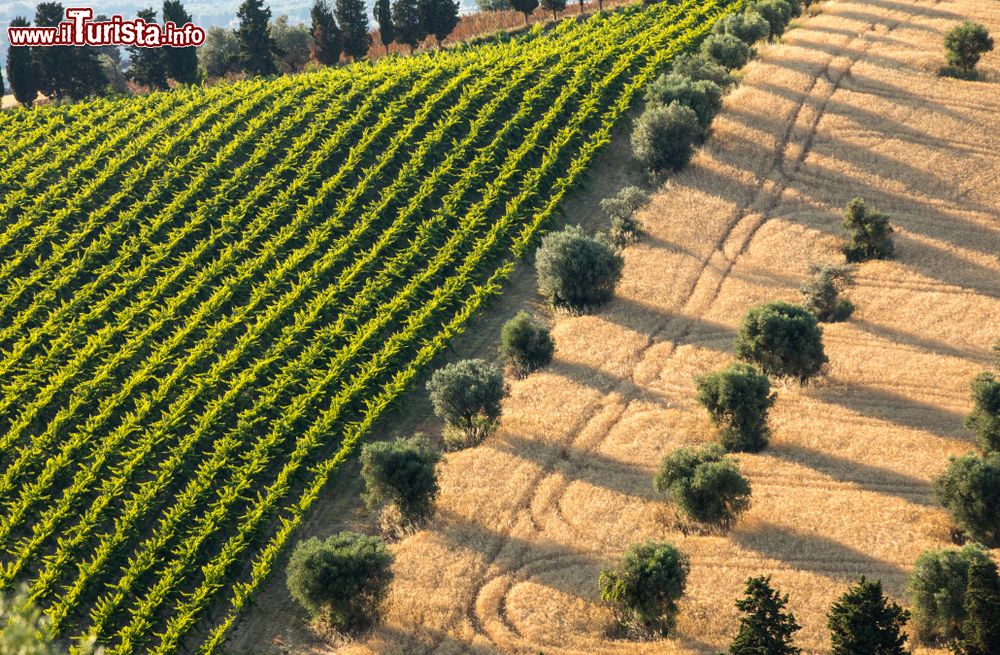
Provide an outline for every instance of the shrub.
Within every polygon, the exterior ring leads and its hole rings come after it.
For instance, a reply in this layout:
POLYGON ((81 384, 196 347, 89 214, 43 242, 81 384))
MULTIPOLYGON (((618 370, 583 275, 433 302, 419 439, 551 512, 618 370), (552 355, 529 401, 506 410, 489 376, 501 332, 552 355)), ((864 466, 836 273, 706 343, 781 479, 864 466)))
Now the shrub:
POLYGON ((890 236, 893 230, 888 221, 888 215, 877 210, 869 210, 861 197, 853 199, 848 205, 843 222, 843 228, 849 231, 849 243, 842 249, 849 262, 858 262, 876 259, 891 259, 894 255, 894 244, 890 236))
POLYGON ((714 27, 715 34, 731 34, 745 43, 751 45, 770 36, 770 26, 768 22, 760 13, 753 11, 745 11, 737 14, 732 14, 717 22, 714 27))
POLYGON ((739 69, 746 65, 751 55, 750 47, 743 41, 731 34, 712 34, 702 43, 702 53, 720 65, 728 69, 739 69))
POLYGON ((391 566, 393 558, 380 539, 351 532, 342 532, 322 541, 315 537, 299 542, 292 553, 287 568, 287 585, 292 597, 304 607, 313 618, 326 618, 336 628, 343 631, 356 630, 377 619, 392 577, 391 566))
POLYGON ((863 576, 858 584, 854 585, 834 603, 828 615, 828 627, 831 631, 832 655, 910 655, 905 647, 906 635, 902 632, 909 617, 908 612, 889 600, 883 595, 881 581, 870 582, 863 576))
POLYGON ((803 298, 803 304, 805 308, 817 316, 818 320, 822 322, 837 322, 845 320, 853 313, 854 307, 850 301, 839 298, 839 294, 848 286, 853 283, 853 268, 849 266, 825 265, 812 265, 809 270, 814 276, 800 287, 803 298))
POLYGON ((499 354, 517 377, 523 377, 534 371, 543 367, 551 362, 555 349, 554 341, 548 328, 525 311, 520 311, 502 326, 499 354))
POLYGON ((736 601, 736 606, 743 614, 737 634, 729 650, 729 655, 797 655, 802 651, 792 644, 793 634, 801 629, 792 613, 784 611, 788 601, 788 595, 783 596, 770 586, 770 577, 750 577, 746 583, 745 598, 736 601))
POLYGON ((687 53, 675 58, 670 71, 676 74, 687 77, 695 81, 706 80, 714 83, 724 90, 733 85, 734 79, 731 73, 713 60, 700 53, 696 54, 687 53))
POLYGON ((471 359, 449 364, 434 372, 427 386, 435 414, 446 422, 445 443, 452 447, 459 447, 478 444, 497 427, 502 411, 502 400, 508 392, 502 374, 498 368, 480 359, 471 359))
POLYGON ((698 449, 680 448, 665 456, 654 480, 654 488, 669 497, 677 508, 685 517, 710 529, 723 531, 728 530, 749 507, 751 491, 750 482, 740 474, 736 460, 726 455, 724 450, 718 445, 710 444, 698 449))
POLYGON ((369 508, 373 509, 388 505, 396 509, 405 523, 415 524, 427 518, 433 511, 438 489, 435 467, 441 456, 420 434, 409 438, 400 438, 393 441, 381 441, 364 444, 360 455, 361 473, 366 489, 364 498, 369 508))
POLYGON ((666 106, 653 106, 646 109, 635 123, 631 139, 632 148, 637 159, 654 172, 666 170, 679 170, 689 161, 693 153, 693 144, 701 138, 703 131, 698 121, 697 114, 690 108, 676 102, 666 106))
POLYGON ((720 441, 727 451, 756 452, 766 447, 770 436, 767 424, 767 412, 776 399, 776 394, 771 393, 769 380, 752 366, 745 364, 735 364, 721 371, 700 377, 696 379, 698 390, 697 399, 709 412, 713 424, 720 427, 720 441))
POLYGON ((736 355, 742 359, 758 365, 766 375, 795 378, 801 383, 818 374, 827 361, 822 344, 822 331, 815 316, 803 307, 780 301, 756 305, 748 311, 741 322, 735 342, 736 355))
POLYGON ((965 619, 962 625, 962 635, 954 650, 961 655, 995 655, 1000 652, 1000 579, 995 562, 989 560, 975 562, 970 566, 965 599, 965 619))
POLYGON ((972 393, 974 401, 974 408, 967 418, 964 425, 975 432, 978 444, 984 452, 1000 452, 1000 380, 993 374, 986 371, 976 376, 972 384, 972 393))
POLYGON ((60 655, 64 652, 50 636, 50 621, 30 600, 28 586, 23 586, 15 592, 0 593, 0 653, 12 655, 60 655))
POLYGON ((919 638, 926 641, 936 639, 942 642, 949 642, 959 637, 965 616, 965 598, 969 569, 973 563, 990 561, 988 553, 979 544, 970 544, 960 549, 947 549, 923 552, 916 561, 907 583, 907 594, 912 610, 914 624, 919 638))
POLYGON ((578 225, 550 234, 543 238, 536 256, 536 271, 540 291, 554 306, 575 311, 583 311, 607 302, 612 296, 622 273, 623 259, 609 244, 585 234, 578 225))
POLYGON ((949 466, 943 474, 934 481, 934 496, 949 513, 954 524, 971 538, 991 545, 1000 542, 1000 523, 997 519, 1000 514, 1000 453, 991 453, 985 456, 969 453, 959 457, 952 457, 949 466))
POLYGON ((713 82, 705 80, 695 81, 675 73, 665 75, 662 75, 647 87, 645 98, 648 105, 669 105, 674 102, 678 102, 694 111, 703 130, 708 127, 712 119, 722 106, 722 89, 713 82))
POLYGON ((970 21, 966 21, 948 31, 945 37, 946 60, 950 68, 945 70, 946 73, 957 74, 961 77, 970 78, 975 78, 975 68, 984 53, 991 51, 995 43, 984 26, 970 21))
POLYGON ((635 186, 625 186, 614 197, 603 199, 600 203, 601 208, 611 221, 608 236, 611 245, 621 248, 637 240, 642 234, 641 225, 635 217, 635 213, 649 202, 649 196, 647 192, 635 186))
POLYGON ((629 631, 643 636, 653 634, 666 636, 675 628, 678 611, 677 602, 683 595, 690 566, 689 558, 668 542, 647 541, 632 546, 627 550, 619 567, 614 570, 605 569, 600 575, 599 584, 602 600, 611 607, 619 624, 629 631))
POLYGON ((794 7, 790 3, 785 0, 761 0, 755 3, 749 11, 757 13, 762 16, 769 26, 770 30, 770 36, 775 37, 780 36, 784 31, 788 23, 796 12, 794 7))

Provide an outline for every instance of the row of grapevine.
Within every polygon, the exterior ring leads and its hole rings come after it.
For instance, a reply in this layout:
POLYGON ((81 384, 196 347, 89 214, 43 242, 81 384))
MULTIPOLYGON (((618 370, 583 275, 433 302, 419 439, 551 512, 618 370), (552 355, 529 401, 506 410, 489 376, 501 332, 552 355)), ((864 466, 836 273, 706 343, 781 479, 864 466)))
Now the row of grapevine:
POLYGON ((396 397, 406 390, 501 284, 633 103, 637 91, 677 53, 695 46, 717 18, 741 0, 688 0, 599 14, 492 43, 296 76, 43 111, 4 118, 20 128, 4 138, 0 158, 22 174, 0 177, 0 205, 8 218, 0 237, 0 375, 4 380, 0 402, 0 583, 27 582, 61 635, 96 634, 110 653, 175 653, 197 642, 201 653, 215 652, 238 615, 268 574, 325 484, 396 397))

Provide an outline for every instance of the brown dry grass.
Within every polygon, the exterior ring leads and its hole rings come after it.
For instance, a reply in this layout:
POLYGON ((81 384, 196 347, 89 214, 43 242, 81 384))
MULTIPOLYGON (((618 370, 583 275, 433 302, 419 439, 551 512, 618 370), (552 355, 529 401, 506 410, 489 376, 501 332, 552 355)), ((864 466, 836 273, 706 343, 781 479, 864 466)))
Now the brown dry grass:
POLYGON ((513 384, 500 433, 476 449, 449 454, 441 467, 440 513, 429 528, 394 546, 397 573, 384 626, 357 643, 332 645, 315 638, 309 652, 378 653, 712 653, 724 648, 738 621, 733 603, 748 575, 772 573, 804 627, 797 642, 809 652, 829 652, 823 617, 832 600, 860 574, 882 578, 889 593, 902 600, 906 573, 921 550, 948 545, 948 521, 930 500, 929 483, 951 456, 971 448, 961 420, 970 407, 968 383, 987 364, 990 345, 1000 334, 1000 133, 1000 53, 993 53, 981 64, 993 82, 971 83, 937 77, 943 32, 962 18, 974 18, 1000 34, 1000 3, 974 1, 847 0, 825 3, 748 68, 743 85, 728 97, 708 143, 685 172, 669 180, 642 216, 650 236, 626 252, 626 271, 616 299, 596 316, 556 317, 557 360, 549 369, 513 384), (892 214, 899 259, 862 265, 850 296, 859 309, 849 322, 824 328, 830 366, 825 379, 807 388, 782 387, 773 415, 773 444, 763 454, 740 457, 754 488, 754 505, 746 519, 726 537, 684 537, 665 528, 662 503, 652 494, 651 475, 665 451, 711 438, 711 428, 694 399, 693 377, 732 361, 732 334, 747 306, 769 299, 795 300, 810 261, 837 261, 841 207, 856 194, 892 214), (693 560, 677 638, 649 643, 614 641, 605 636, 611 615, 596 600, 596 575, 633 542, 647 537, 673 539, 693 560))

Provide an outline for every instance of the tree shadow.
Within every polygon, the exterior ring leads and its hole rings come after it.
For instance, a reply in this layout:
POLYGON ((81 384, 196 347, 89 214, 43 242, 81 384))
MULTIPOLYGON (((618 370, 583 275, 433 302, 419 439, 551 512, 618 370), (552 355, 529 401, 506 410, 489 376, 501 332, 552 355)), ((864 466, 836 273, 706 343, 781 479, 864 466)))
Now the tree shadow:
POLYGON ((571 445, 551 444, 517 435, 505 434, 502 439, 498 439, 494 447, 517 457, 527 459, 543 466, 554 464, 569 481, 580 481, 595 487, 601 487, 625 496, 640 498, 646 501, 664 501, 663 497, 655 492, 652 481, 657 461, 649 461, 647 469, 614 459, 593 451, 584 451, 571 445))
POLYGON ((838 405, 859 415, 912 429, 964 439, 969 439, 963 427, 964 413, 942 408, 937 405, 917 400, 889 391, 838 380, 834 383, 826 386, 808 387, 806 392, 809 396, 826 403, 838 405))
POLYGON ((973 362, 985 366, 989 365, 992 360, 990 355, 982 349, 970 346, 963 348, 938 340, 928 338, 884 324, 875 324, 863 319, 851 318, 851 325, 876 337, 884 339, 894 343, 918 349, 931 354, 941 354, 973 362))
POLYGON ((795 569, 812 572, 834 580, 845 581, 854 581, 862 575, 873 578, 882 577, 893 581, 897 587, 907 573, 899 566, 871 556, 857 549, 819 534, 802 532, 788 527, 767 523, 763 523, 737 529, 730 533, 730 538, 741 547, 755 552, 766 558, 782 562, 795 569))
POLYGON ((923 506, 936 506, 931 497, 931 486, 930 482, 881 467, 870 465, 815 449, 792 445, 780 445, 770 449, 768 453, 792 463, 801 464, 841 482, 853 484, 867 491, 882 494, 889 494, 910 502, 923 506))

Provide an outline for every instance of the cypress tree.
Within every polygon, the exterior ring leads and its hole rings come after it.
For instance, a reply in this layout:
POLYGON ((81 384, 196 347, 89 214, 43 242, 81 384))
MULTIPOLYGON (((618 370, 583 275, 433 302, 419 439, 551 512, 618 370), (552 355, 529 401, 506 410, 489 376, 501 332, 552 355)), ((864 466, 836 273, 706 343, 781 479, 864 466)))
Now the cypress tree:
MULTIPOLYGON (((163 53, 168 77, 180 84, 194 84, 198 82, 198 60, 196 47, 167 47, 163 49, 163 53)), ((162 7, 162 15, 164 23, 172 22, 179 28, 192 21, 192 17, 185 9, 180 0, 164 0, 162 7)))
POLYGON ((801 629, 792 613, 784 611, 787 604, 788 596, 783 596, 770 586, 770 576, 749 578, 746 583, 745 598, 736 601, 736 607, 745 614, 741 619, 738 631, 729 649, 729 655, 797 655, 802 651, 792 644, 793 634, 801 629))
MULTIPOLYGON (((129 54, 130 64, 127 75, 133 81, 152 90, 162 90, 168 88, 166 73, 165 57, 163 48, 147 48, 136 46, 127 46, 126 49, 129 54)), ((148 23, 156 23, 156 11, 151 8, 146 8, 137 12, 137 16, 148 23)))
POLYGON ((320 63, 328 66, 336 64, 340 58, 342 46, 342 36, 333 14, 326 0, 315 0, 311 10, 312 30, 312 53, 315 60, 320 63))
POLYGON ((909 613, 898 605, 891 602, 883 595, 881 581, 869 581, 863 576, 858 584, 854 585, 834 603, 828 615, 827 625, 831 632, 832 655, 909 655, 909 651, 905 648, 906 636, 902 631, 909 618, 909 613))
POLYGON ((239 25, 236 32, 240 47, 240 57, 242 69, 252 75, 275 75, 278 71, 274 56, 281 52, 270 33, 269 24, 272 11, 264 6, 262 0, 244 0, 238 11, 239 25))
POLYGON ((441 43, 454 29, 458 22, 459 4, 457 0, 418 0, 418 5, 423 26, 426 33, 434 36, 440 49, 441 43))
POLYGON ((388 45, 394 41, 394 26, 393 24, 391 4, 390 0, 377 0, 373 10, 373 15, 379 26, 379 32, 380 40, 388 53, 388 45))
MULTIPOLYGON (((51 98, 69 97, 79 99, 95 94, 105 86, 107 81, 100 63, 97 50, 90 47, 61 47, 32 47, 39 82, 38 87, 41 92, 51 98)), ((58 2, 43 2, 36 6, 35 25, 41 27, 55 27, 65 18, 63 5, 58 2)))
POLYGON ((418 0, 393 0, 392 7, 392 17, 396 42, 408 45, 412 54, 417 45, 421 43, 427 34, 421 16, 418 0))
MULTIPOLYGON (((32 50, 29 46, 9 47, 7 54, 7 74, 11 89, 17 101, 24 106, 31 107, 37 97, 39 81, 32 50)), ((10 23, 10 27, 27 27, 31 23, 23 17, 17 16, 10 23)))
POLYGON ((524 22, 527 27, 529 17, 539 5, 539 0, 510 0, 512 8, 520 12, 524 15, 524 22))
POLYGON ((995 563, 987 560, 974 562, 969 569, 968 580, 965 597, 965 619, 962 624, 961 636, 954 650, 960 655, 995 655, 1000 652, 1000 576, 995 563))
POLYGON ((372 42, 364 0, 336 0, 335 13, 342 35, 343 53, 357 61, 366 55, 372 42))

